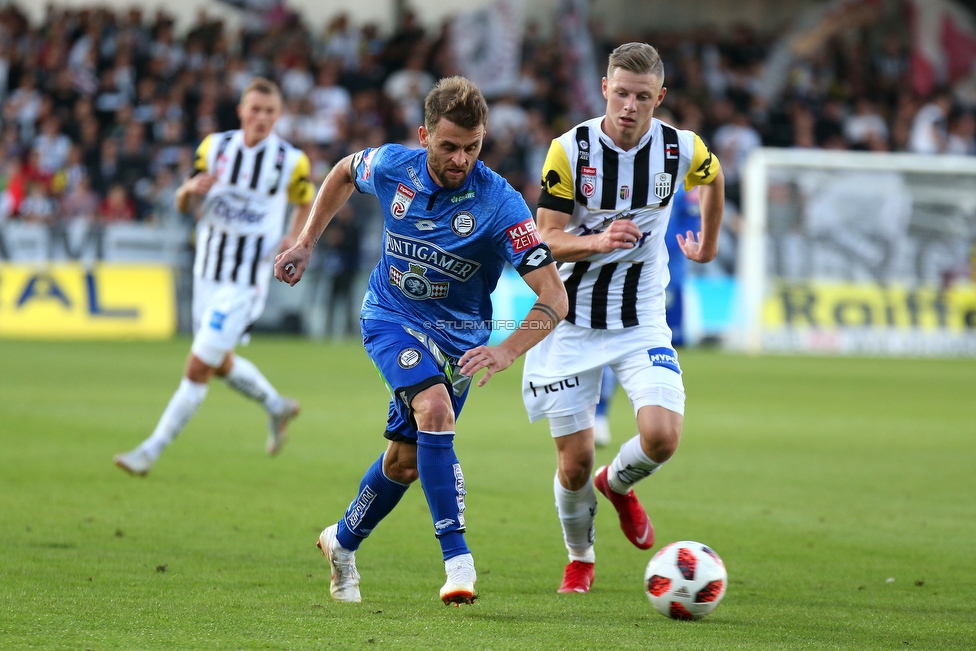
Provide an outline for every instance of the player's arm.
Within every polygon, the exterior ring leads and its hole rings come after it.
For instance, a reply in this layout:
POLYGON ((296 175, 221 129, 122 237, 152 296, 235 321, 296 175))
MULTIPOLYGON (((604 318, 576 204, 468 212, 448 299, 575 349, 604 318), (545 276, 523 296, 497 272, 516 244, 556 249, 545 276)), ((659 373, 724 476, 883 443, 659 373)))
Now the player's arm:
POLYGON ((273 274, 279 281, 286 282, 292 287, 299 281, 308 265, 311 253, 326 227, 340 207, 347 201, 355 188, 351 165, 355 155, 348 155, 332 168, 311 206, 310 213, 294 245, 277 256, 273 274))
POLYGON ((560 320, 566 316, 568 309, 568 301, 565 288, 550 257, 550 263, 524 274, 522 278, 536 294, 538 299, 519 327, 499 346, 481 346, 468 351, 460 358, 461 372, 469 378, 482 369, 488 369, 483 378, 478 382, 478 386, 483 386, 493 374, 507 368, 519 357, 540 341, 553 330, 560 320))
POLYGON ((310 162, 306 154, 302 153, 295 166, 288 187, 288 194, 289 202, 295 205, 291 215, 290 226, 282 239, 280 250, 285 251, 294 245, 307 222, 315 194, 315 189, 310 177, 310 162))
POLYGON ((633 221, 626 219, 614 220, 603 233, 587 235, 575 235, 564 230, 572 215, 539 206, 537 212, 537 227, 543 240, 550 246, 555 259, 561 262, 575 262, 599 253, 607 253, 617 249, 629 249, 634 247, 641 237, 641 231, 633 221))
POLYGON ((175 193, 175 205, 178 211, 186 214, 193 207, 194 199, 200 199, 208 193, 216 180, 214 176, 208 173, 207 162, 209 148, 213 139, 212 135, 207 135, 197 148, 194 165, 189 177, 185 179, 175 193))
POLYGON ((724 174, 717 158, 707 148, 696 134, 694 140, 694 155, 685 182, 685 189, 698 185, 701 214, 701 230, 697 235, 697 241, 694 233, 690 230, 683 236, 679 233, 677 237, 679 247, 688 259, 700 263, 705 263, 714 259, 718 250, 718 240, 725 204, 724 174))
POLYGON ((632 248, 642 235, 639 229, 631 220, 616 220, 603 233, 587 235, 577 235, 564 231, 575 208, 575 190, 569 159, 563 146, 558 139, 552 142, 543 168, 542 185, 537 214, 537 227, 543 240, 549 245, 556 260, 569 262, 581 260, 598 253, 606 253, 619 248, 632 248))

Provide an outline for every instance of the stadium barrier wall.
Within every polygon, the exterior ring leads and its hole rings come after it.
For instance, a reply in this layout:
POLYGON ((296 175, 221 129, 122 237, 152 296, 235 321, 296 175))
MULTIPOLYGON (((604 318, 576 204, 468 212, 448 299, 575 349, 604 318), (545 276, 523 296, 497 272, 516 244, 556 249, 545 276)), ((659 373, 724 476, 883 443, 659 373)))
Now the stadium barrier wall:
POLYGON ((0 264, 0 337, 40 339, 168 339, 176 333, 176 300, 173 270, 169 265, 147 264, 143 265, 104 263, 89 266, 76 263, 56 263, 52 264, 0 264))

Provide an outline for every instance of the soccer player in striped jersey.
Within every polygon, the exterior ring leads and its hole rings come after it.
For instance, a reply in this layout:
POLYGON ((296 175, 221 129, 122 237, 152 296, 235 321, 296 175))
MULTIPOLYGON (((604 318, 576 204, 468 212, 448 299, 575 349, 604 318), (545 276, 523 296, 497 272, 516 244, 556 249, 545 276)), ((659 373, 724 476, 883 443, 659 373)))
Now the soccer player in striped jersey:
POLYGON ((260 403, 268 413, 267 453, 277 454, 285 441, 288 421, 300 413, 297 401, 281 396, 254 364, 233 352, 238 343, 247 343, 249 328, 264 309, 274 259, 278 252, 291 246, 306 223, 315 189, 310 179, 310 161, 304 153, 275 135, 272 128, 281 113, 282 97, 276 84, 258 77, 245 88, 238 107, 241 129, 207 136, 198 147, 194 169, 175 194, 178 209, 185 212, 202 199, 194 269, 193 304, 194 339, 183 378, 151 436, 133 450, 115 456, 115 465, 135 475, 146 475, 165 448, 175 439, 204 401, 211 377, 217 376, 245 396, 260 403), (289 204, 294 204, 291 226, 283 236, 289 204))
POLYGON ((278 256, 274 276, 294 286, 305 271, 313 246, 333 216, 354 190, 377 196, 384 211, 384 252, 370 279, 362 310, 363 341, 367 352, 391 393, 386 430, 387 448, 364 474, 357 492, 342 518, 321 532, 318 544, 332 569, 330 596, 340 602, 361 602, 360 579, 355 562, 356 551, 418 478, 428 502, 447 577, 439 597, 447 604, 471 604, 476 597, 474 559, 466 544, 465 481, 454 447, 455 422, 465 402, 474 373, 487 368, 479 387, 547 335, 566 312, 566 295, 547 245, 540 240, 531 214, 522 197, 503 178, 478 161, 489 110, 481 91, 467 79, 455 77, 440 80, 426 97, 424 125, 419 128, 420 150, 391 143, 359 152, 340 161, 330 173, 316 199, 308 224, 295 246, 278 256), (491 330, 491 294, 507 262, 513 266, 539 298, 520 327, 499 346, 486 346, 491 330))
POLYGON ((537 225, 559 264, 569 301, 568 315, 552 334, 527 353, 523 376, 523 397, 531 422, 546 416, 557 448, 557 471, 554 483, 557 509, 570 559, 559 592, 588 592, 594 575, 594 517, 597 507, 594 486, 614 505, 627 538, 639 549, 649 549, 655 540, 651 523, 631 487, 653 473, 676 452, 682 427, 685 397, 680 368, 665 317, 665 288, 668 283, 666 233, 675 185, 700 186, 702 231, 676 236, 682 252, 690 261, 707 262, 715 258, 724 202, 724 178, 718 161, 694 132, 678 130, 652 116, 665 97, 663 64, 655 48, 643 43, 627 43, 613 51, 602 87, 607 103, 606 114, 582 123, 553 141, 544 166, 537 225), (604 365, 609 365, 627 393, 636 414, 638 434, 623 444, 612 463, 594 472, 594 416, 604 365))

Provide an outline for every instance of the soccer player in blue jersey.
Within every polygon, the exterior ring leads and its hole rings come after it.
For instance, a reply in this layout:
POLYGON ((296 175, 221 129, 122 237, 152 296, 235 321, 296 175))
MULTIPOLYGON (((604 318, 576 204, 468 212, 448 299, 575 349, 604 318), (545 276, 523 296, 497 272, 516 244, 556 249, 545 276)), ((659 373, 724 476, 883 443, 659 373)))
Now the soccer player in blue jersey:
POLYGON ((453 446, 456 422, 475 372, 487 369, 479 387, 552 331, 569 307, 548 246, 540 238, 524 200, 505 180, 478 160, 487 124, 487 105, 478 87, 460 76, 441 80, 425 99, 425 124, 419 128, 420 151, 391 143, 348 156, 336 165, 321 188, 305 228, 294 247, 277 256, 275 277, 293 286, 304 274, 313 247, 334 214, 355 190, 377 196, 385 212, 384 254, 372 273, 362 309, 363 344, 391 392, 385 451, 365 473, 358 491, 341 520, 322 531, 318 543, 332 570, 331 596, 339 602, 361 602, 355 551, 382 519, 395 507, 411 483, 419 478, 431 512, 435 533, 441 545, 447 580, 439 595, 446 604, 472 603, 476 597, 474 561, 465 541, 465 484, 453 446), (512 264, 539 298, 523 323, 500 347, 485 346, 490 334, 491 294, 506 262, 512 264))

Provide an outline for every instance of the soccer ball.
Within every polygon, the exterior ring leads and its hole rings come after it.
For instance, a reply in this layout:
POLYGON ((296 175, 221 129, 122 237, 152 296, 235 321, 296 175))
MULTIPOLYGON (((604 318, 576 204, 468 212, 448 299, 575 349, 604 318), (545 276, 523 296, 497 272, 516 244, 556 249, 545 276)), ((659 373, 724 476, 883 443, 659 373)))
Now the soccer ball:
POLYGON ((648 563, 644 577, 645 592, 655 609, 665 616, 673 619, 688 620, 701 619, 715 610, 725 595, 727 584, 727 573, 723 562, 713 550, 702 543, 691 541, 682 541, 669 544, 659 550, 648 563))

